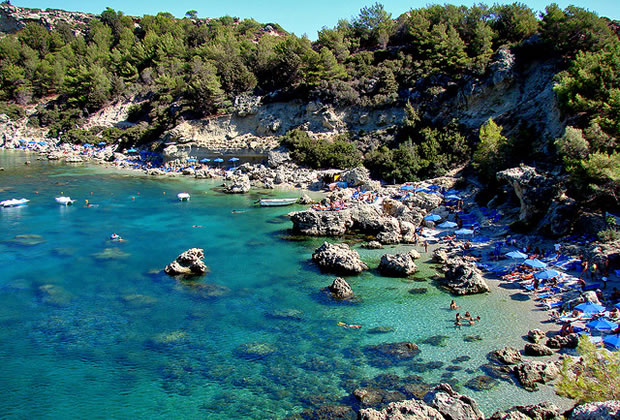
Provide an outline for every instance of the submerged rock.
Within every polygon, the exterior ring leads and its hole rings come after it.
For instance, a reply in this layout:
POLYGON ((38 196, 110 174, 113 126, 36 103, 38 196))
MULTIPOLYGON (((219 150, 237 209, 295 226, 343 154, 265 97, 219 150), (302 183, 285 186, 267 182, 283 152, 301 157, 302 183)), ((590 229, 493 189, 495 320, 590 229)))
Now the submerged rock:
POLYGON ((316 249, 312 256, 312 260, 323 270, 340 274, 358 274, 369 268, 361 259, 357 251, 350 249, 348 245, 344 244, 332 244, 325 242, 320 247, 316 249))
POLYGON ((380 242, 376 241, 371 241, 361 246, 364 248, 367 249, 382 249, 383 247, 383 246, 380 242))
POLYGON ((240 357, 255 360, 264 358, 276 352, 276 348, 272 344, 261 342, 254 342, 240 345, 235 349, 235 353, 240 357))
POLYGON ((39 297, 42 303, 55 306, 60 306, 60 307, 69 305, 73 299, 73 295, 66 290, 60 286, 51 284, 47 284, 39 287, 38 292, 39 297))
POLYGON ((184 275, 188 276, 197 275, 201 275, 206 274, 207 268, 203 261, 204 257, 204 250, 197 248, 191 248, 178 256, 173 262, 166 266, 164 270, 167 274, 172 276, 179 275, 184 275))
POLYGON ((325 289, 330 293, 333 298, 341 300, 348 299, 352 298, 354 295, 353 291, 349 284, 342 278, 338 276, 332 283, 332 284, 325 289))
POLYGON ((368 330, 367 333, 370 334, 383 334, 390 333, 395 331, 394 327, 388 326, 378 326, 380 327, 375 327, 368 330))
POLYGON ((102 260, 106 260, 121 259, 126 258, 130 256, 130 254, 123 251, 117 248, 105 248, 104 250, 96 253, 91 254, 95 259, 102 260))
POLYGON ((445 347, 447 344, 448 336, 440 335, 436 335, 427 338, 420 343, 424 344, 429 344, 433 346, 440 347, 445 347))
POLYGON ((489 376, 484 375, 480 375, 473 378, 469 380, 465 383, 465 386, 475 391, 483 391, 492 389, 496 387, 500 382, 489 376))
POLYGON ((290 320, 299 321, 303 320, 303 311, 296 309, 283 309, 281 310, 276 310, 268 312, 266 316, 270 318, 277 319, 290 320))
POLYGON ((416 344, 409 342, 397 342, 395 343, 385 343, 377 345, 368 345, 363 347, 363 351, 369 358, 370 363, 376 366, 388 366, 401 363, 401 362, 410 360, 416 357, 420 352, 416 344))
POLYGON ((38 245, 45 242, 45 239, 41 235, 33 234, 23 234, 17 235, 13 238, 3 242, 10 245, 25 246, 33 246, 38 245))
POLYGON ((383 276, 402 277, 406 277, 417 272, 417 267, 415 263, 413 254, 409 253, 403 253, 394 255, 388 254, 382 255, 378 269, 383 276))

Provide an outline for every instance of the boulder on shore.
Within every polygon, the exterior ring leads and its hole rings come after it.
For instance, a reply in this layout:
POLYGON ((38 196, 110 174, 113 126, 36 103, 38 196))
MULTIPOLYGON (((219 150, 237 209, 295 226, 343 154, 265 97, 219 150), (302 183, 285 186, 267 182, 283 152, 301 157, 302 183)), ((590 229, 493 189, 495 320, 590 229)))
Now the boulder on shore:
POLYGON ((521 362, 521 355, 518 349, 513 347, 507 346, 502 349, 491 352, 491 358, 496 359, 500 362, 507 365, 515 365, 521 362))
POLYGON ((197 275, 204 275, 207 271, 207 267, 203 261, 204 257, 204 253, 203 249, 195 248, 191 248, 178 256, 175 260, 165 267, 164 271, 169 275, 173 276, 178 275, 184 275, 188 276, 197 275))
POLYGON ((538 389, 538 383, 542 383, 544 384, 553 380, 559 376, 560 371, 557 363, 553 361, 549 362, 535 361, 526 361, 512 368, 514 373, 523 387, 529 391, 534 391, 538 389))
POLYGON ((612 400, 610 401, 589 403, 577 406, 572 412, 571 420, 611 420, 620 418, 620 400, 612 400))
POLYGON ((447 260, 442 270, 444 271, 444 279, 441 280, 442 284, 450 290, 454 295, 465 295, 483 293, 490 291, 489 287, 483 278, 480 270, 476 267, 474 263, 467 261, 460 257, 455 257, 447 260))
POLYGON ((293 233, 310 236, 340 236, 346 233, 349 228, 353 225, 351 214, 348 210, 344 210, 335 212, 329 211, 321 212, 310 209, 309 210, 297 212, 291 214, 291 220, 293 224, 293 233))
POLYGON ((382 256, 378 268, 379 272, 384 276, 399 277, 406 277, 417 272, 417 267, 414 261, 415 255, 410 253, 402 253, 400 254, 386 254, 382 256))
POLYGON ((412 419, 444 420, 444 416, 436 409, 419 400, 412 399, 403 401, 389 403, 386 408, 380 411, 370 408, 360 410, 359 415, 359 420, 401 420, 412 419))
POLYGON ((488 420, 527 420, 531 419, 550 420, 560 420, 564 417, 561 416, 560 409, 552 403, 548 402, 545 402, 534 405, 520 406, 515 406, 506 411, 498 412, 494 413, 488 420))
POLYGON ((524 354, 530 356, 548 356, 554 353, 553 352, 552 349, 542 344, 536 343, 529 343, 525 345, 524 354))
POLYGON ((467 396, 459 394, 452 389, 450 385, 442 383, 424 396, 423 400, 430 406, 436 409, 447 419, 457 419, 480 420, 484 420, 484 415, 478 406, 477 402, 473 399, 467 396))
POLYGON ((350 285, 341 277, 337 277, 332 283, 332 284, 325 289, 330 293, 333 298, 341 300, 348 299, 352 298, 354 295, 353 291, 350 285))
POLYGON ((358 274, 369 268, 361 259, 357 251, 350 249, 348 245, 344 244, 333 244, 325 242, 320 247, 316 249, 312 256, 312 260, 324 271, 333 272, 337 274, 358 274))

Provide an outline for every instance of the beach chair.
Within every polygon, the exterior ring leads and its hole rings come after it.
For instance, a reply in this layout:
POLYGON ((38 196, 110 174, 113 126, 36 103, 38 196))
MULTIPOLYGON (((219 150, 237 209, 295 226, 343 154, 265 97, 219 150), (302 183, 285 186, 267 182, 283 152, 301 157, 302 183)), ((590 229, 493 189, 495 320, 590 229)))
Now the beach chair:
POLYGON ((557 302, 547 302, 543 303, 543 305, 546 310, 550 310, 552 309, 562 307, 560 306, 564 305, 564 302, 560 301, 555 301, 557 302))

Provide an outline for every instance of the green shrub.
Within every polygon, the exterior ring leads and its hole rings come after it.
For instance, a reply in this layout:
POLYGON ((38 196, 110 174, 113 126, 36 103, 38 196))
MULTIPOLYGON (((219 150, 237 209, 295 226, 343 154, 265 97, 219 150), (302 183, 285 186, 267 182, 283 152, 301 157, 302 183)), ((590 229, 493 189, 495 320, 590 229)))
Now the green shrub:
POLYGON ((19 120, 25 116, 23 109, 19 106, 15 104, 11 104, 4 102, 0 102, 0 114, 4 114, 8 116, 12 120, 19 120))
POLYGON ((615 400, 620 399, 620 352, 612 352, 596 348, 586 334, 579 339, 578 351, 582 361, 574 364, 570 358, 565 359, 561 371, 561 378, 556 386, 556 390, 559 395, 574 399, 579 403, 615 400))
POLYGON ((336 168, 343 169, 356 167, 361 164, 361 153, 356 149, 355 145, 346 140, 346 137, 338 137, 330 141, 319 139, 312 139, 307 132, 300 129, 294 129, 281 138, 281 144, 287 147, 291 152, 292 159, 298 163, 315 169, 326 168, 336 168))
POLYGON ((612 228, 609 228, 598 232, 598 237, 600 241, 605 242, 612 242, 616 241, 620 239, 620 234, 617 230, 612 228))

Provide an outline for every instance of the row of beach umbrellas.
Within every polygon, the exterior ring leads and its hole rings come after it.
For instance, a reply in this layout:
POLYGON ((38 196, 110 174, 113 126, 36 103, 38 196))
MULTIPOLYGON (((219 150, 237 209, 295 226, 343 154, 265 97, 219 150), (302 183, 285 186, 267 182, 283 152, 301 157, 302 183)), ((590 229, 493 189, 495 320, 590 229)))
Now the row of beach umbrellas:
MULTIPOLYGON (((214 161, 212 162, 220 163, 224 162, 224 159, 220 158, 216 158, 212 160, 214 161)), ((211 159, 205 158, 204 158, 200 160, 200 163, 206 163, 211 161, 211 159)), ((188 162, 190 163, 197 162, 197 159, 193 158, 188 158, 187 161, 188 162)), ((230 162, 234 162, 239 161, 239 158, 235 157, 233 157, 229 159, 230 162)))

